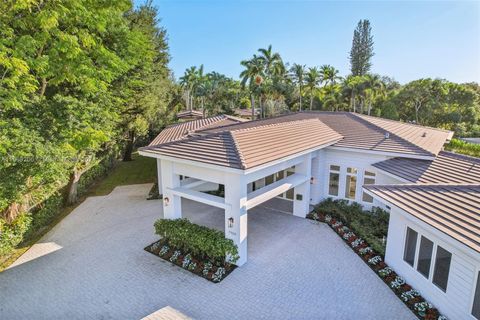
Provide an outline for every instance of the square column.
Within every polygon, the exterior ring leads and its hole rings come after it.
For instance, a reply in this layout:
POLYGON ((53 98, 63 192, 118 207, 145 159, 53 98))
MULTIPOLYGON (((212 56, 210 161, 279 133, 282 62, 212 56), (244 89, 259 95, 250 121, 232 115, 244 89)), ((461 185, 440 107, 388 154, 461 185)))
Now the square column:
POLYGON ((310 177, 312 176, 311 163, 311 153, 305 155, 304 160, 299 164, 295 166, 295 173, 301 174, 309 178, 309 180, 299 185, 294 188, 294 196, 293 215, 305 218, 309 210, 310 198, 311 190, 310 177))
POLYGON ((232 240, 237 245, 239 258, 236 263, 237 267, 243 265, 247 260, 247 231, 248 217, 246 208, 247 194, 247 184, 244 175, 230 174, 225 175, 225 202, 226 206, 225 211, 225 237, 232 240))
POLYGON ((163 195, 163 211, 165 219, 176 219, 182 217, 181 208, 181 197, 173 194, 170 190, 180 186, 180 177, 174 173, 174 163, 170 161, 162 160, 161 163, 161 176, 158 177, 161 178, 161 192, 163 195))
POLYGON ((157 161, 157 173, 158 189, 159 195, 162 195, 163 190, 162 189, 162 182, 161 165, 161 159, 156 159, 157 161))

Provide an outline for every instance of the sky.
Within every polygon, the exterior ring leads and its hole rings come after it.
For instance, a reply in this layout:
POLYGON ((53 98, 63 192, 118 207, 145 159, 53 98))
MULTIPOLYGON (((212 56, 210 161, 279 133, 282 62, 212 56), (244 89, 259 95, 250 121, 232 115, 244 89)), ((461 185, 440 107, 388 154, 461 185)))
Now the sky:
MULTIPOLYGON (((350 2, 332 1, 209 1, 153 0, 154 5, 158 8, 162 26, 167 29, 171 58, 170 66, 176 78, 180 77, 188 67, 203 64, 206 72, 216 71, 237 79, 242 69, 239 61, 248 59, 260 48, 265 48, 271 44, 274 51, 279 52, 285 62, 303 64, 308 67, 329 64, 339 69, 342 76, 349 74, 349 54, 354 29, 361 18, 370 20, 374 38, 374 52, 372 72, 390 76, 402 83, 425 77, 442 78, 455 82, 480 82, 480 1, 375 1, 371 2, 357 1, 350 2)), ((136 0, 136 4, 144 2, 136 0)))

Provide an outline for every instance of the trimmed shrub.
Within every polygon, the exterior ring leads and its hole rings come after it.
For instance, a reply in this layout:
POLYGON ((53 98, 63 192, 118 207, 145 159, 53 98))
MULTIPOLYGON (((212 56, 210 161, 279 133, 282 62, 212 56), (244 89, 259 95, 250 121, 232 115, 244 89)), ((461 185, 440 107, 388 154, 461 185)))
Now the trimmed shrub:
POLYGON ((192 223, 186 219, 158 219, 155 223, 156 234, 162 237, 169 245, 191 254, 205 259, 209 259, 215 263, 222 264, 226 262, 234 263, 239 259, 237 247, 231 239, 226 239, 223 232, 192 223))
POLYGON ((350 203, 345 200, 335 200, 328 198, 315 207, 316 212, 330 215, 345 222, 353 230, 360 236, 369 242, 373 249, 383 255, 385 254, 385 240, 387 236, 389 219, 389 213, 379 208, 374 208, 370 211, 364 210, 362 206, 356 202, 350 203))

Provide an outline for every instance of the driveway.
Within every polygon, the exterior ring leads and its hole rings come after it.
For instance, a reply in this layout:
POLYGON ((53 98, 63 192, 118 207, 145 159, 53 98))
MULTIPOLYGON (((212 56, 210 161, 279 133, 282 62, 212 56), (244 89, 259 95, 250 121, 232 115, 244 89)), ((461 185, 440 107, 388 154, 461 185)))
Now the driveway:
MULTIPOLYGON (((118 187, 108 196, 89 198, 76 209, 8 269, 0 274, 0 319, 140 319, 168 305, 195 319, 416 319, 413 315, 388 288, 341 240, 329 227, 273 210, 259 207, 249 211, 249 260, 245 265, 237 269, 219 284, 215 284, 181 269, 143 250, 145 246, 155 241, 153 222, 162 216, 161 202, 157 200, 146 201, 145 196, 150 188, 150 184, 118 187)), ((222 229, 224 225, 223 211, 184 199, 183 204, 184 215, 195 222, 222 229)))

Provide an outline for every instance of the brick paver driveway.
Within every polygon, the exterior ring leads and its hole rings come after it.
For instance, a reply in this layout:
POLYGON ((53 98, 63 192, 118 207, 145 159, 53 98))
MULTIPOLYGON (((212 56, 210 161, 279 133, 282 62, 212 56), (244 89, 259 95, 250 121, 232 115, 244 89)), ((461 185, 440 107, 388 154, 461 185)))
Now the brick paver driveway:
MULTIPOLYGON (((0 274, 0 319, 139 319, 165 306, 170 306, 196 319, 415 319, 413 315, 376 276, 327 226, 260 207, 249 211, 249 261, 219 284, 214 284, 168 263, 144 251, 143 247, 157 239, 153 231, 153 222, 161 216, 161 202, 143 200, 151 185, 136 185, 116 188, 109 196, 89 198, 58 225, 9 269, 0 274)), ((223 229, 223 211, 185 200, 183 204, 185 216, 196 222, 223 229)))

